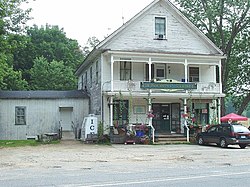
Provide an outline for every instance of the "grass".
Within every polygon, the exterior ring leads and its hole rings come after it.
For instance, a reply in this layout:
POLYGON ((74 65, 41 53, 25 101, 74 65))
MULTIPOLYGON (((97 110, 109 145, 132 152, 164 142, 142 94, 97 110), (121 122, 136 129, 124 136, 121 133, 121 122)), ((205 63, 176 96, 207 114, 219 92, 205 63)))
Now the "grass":
MULTIPOLYGON (((16 147, 31 146, 37 146, 42 144, 46 144, 45 143, 34 140, 0 140, 0 148, 7 147, 16 147)), ((60 142, 61 141, 54 141, 47 143, 48 144, 56 144, 60 142)))

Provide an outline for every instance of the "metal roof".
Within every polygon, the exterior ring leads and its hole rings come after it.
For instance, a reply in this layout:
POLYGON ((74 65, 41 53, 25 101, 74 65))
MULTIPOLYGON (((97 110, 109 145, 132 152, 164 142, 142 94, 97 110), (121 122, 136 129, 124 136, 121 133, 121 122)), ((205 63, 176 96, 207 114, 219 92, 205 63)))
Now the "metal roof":
POLYGON ((0 91, 0 99, 55 99, 74 98, 88 98, 88 96, 86 92, 82 90, 78 90, 62 91, 54 91, 56 90, 50 91, 45 90, 43 91, 0 91))

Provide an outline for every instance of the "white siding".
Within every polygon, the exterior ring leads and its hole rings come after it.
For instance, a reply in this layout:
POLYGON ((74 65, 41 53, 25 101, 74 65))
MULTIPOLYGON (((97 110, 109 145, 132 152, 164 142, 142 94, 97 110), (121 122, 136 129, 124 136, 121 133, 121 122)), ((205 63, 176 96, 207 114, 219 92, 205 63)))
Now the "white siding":
POLYGON ((205 42, 200 39, 177 15, 177 14, 168 9, 162 5, 158 4, 152 8, 146 15, 144 14, 138 19, 128 26, 105 46, 103 47, 107 49, 118 50, 132 50, 136 51, 167 52, 186 53, 205 54, 209 54, 218 53, 213 49, 208 47, 205 42), (167 40, 154 40, 154 26, 155 16, 162 16, 166 17, 167 23, 167 40))
POLYGON ((7 99, 4 100, 0 100, 0 139, 26 139, 26 136, 31 136, 40 135, 44 133, 53 132, 58 132, 59 126, 60 115, 59 111, 59 107, 73 107, 73 114, 72 119, 75 124, 81 124, 84 117, 88 116, 88 99, 57 99, 53 100, 49 99, 12 99, 14 100, 7 99), (26 125, 15 125, 15 106, 26 106, 26 125))

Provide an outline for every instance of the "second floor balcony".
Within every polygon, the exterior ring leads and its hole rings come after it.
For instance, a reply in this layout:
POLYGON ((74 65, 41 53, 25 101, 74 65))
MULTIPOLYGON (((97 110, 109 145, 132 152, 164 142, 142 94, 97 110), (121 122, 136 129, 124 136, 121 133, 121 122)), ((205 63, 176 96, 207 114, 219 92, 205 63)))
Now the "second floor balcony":
MULTIPOLYGON (((117 92, 132 92, 136 93, 137 92, 139 93, 148 92, 148 89, 144 89, 141 85, 144 81, 131 81, 133 80, 126 81, 114 80, 113 82, 109 81, 104 84, 103 85, 103 91, 110 92, 110 91, 117 92)), ((195 89, 189 89, 189 92, 203 94, 201 93, 212 94, 219 94, 220 92, 220 88, 221 84, 217 83, 209 82, 199 82, 195 83, 191 83, 197 86, 196 87, 195 89)), ((158 93, 183 93, 187 90, 183 89, 152 89, 153 92, 158 93)), ((170 80, 167 80, 167 82, 169 81, 170 85, 171 84, 170 80)), ((179 82, 182 84, 186 84, 184 83, 183 83, 179 82)), ((191 84, 190 83, 186 83, 187 84, 191 84)))

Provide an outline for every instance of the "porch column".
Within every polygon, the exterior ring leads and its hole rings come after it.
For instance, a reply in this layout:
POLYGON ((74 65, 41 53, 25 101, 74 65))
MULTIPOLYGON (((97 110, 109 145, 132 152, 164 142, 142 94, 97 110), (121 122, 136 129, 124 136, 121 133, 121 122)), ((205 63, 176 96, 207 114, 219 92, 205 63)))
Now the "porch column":
POLYGON ((189 82, 188 81, 188 66, 187 68, 188 64, 188 60, 186 58, 184 63, 185 73, 185 83, 189 82))
MULTIPOLYGON (((150 117, 149 120, 149 124, 147 124, 151 127, 152 131, 152 141, 154 144, 155 140, 155 129, 152 124, 152 117, 150 117)), ((148 111, 151 111, 152 109, 152 104, 151 93, 151 89, 149 89, 148 98, 148 111)))
MULTIPOLYGON (((190 140, 189 135, 189 126, 188 128, 186 117, 183 118, 185 118, 184 123, 184 125, 187 130, 187 142, 191 141, 190 140)), ((187 114, 187 100, 188 99, 184 98, 184 114, 187 114)))
MULTIPOLYGON (((113 79, 114 71, 113 73, 114 66, 113 68, 114 64, 114 58, 112 54, 111 57, 111 70, 110 74, 111 72, 110 76, 111 92, 113 92, 114 88, 113 90, 113 85, 114 81, 113 83, 114 77, 113 79)), ((110 112, 109 110, 110 116, 110 127, 113 127, 113 96, 111 96, 110 101, 110 112)))
POLYGON ((221 111, 221 98, 218 98, 217 108, 218 114, 218 123, 220 123, 221 111))
POLYGON ((149 68, 149 75, 148 79, 150 82, 152 78, 151 69, 152 67, 151 66, 152 62, 150 57, 148 62, 149 68))
POLYGON ((222 71, 221 60, 219 60, 219 77, 220 89, 220 93, 223 93, 222 86, 222 71))
POLYGON ((111 96, 110 99, 110 113, 109 111, 110 115, 110 127, 113 127, 113 96, 111 96))
POLYGON ((114 76, 113 78, 114 71, 113 73, 114 66, 113 68, 114 64, 114 58, 112 54, 111 56, 111 72, 109 73, 111 73, 110 77, 111 87, 111 92, 113 92, 114 88, 113 90, 113 85, 114 81, 113 83, 114 76))

